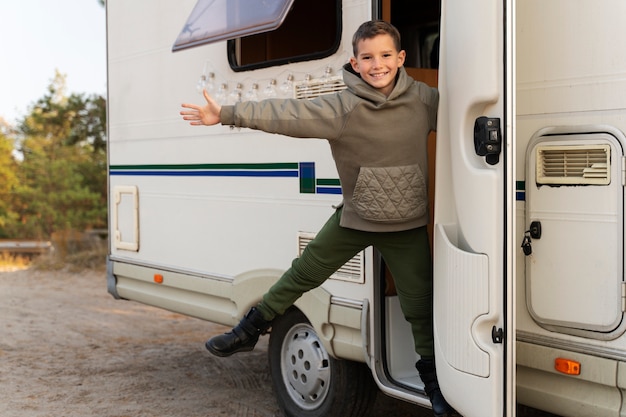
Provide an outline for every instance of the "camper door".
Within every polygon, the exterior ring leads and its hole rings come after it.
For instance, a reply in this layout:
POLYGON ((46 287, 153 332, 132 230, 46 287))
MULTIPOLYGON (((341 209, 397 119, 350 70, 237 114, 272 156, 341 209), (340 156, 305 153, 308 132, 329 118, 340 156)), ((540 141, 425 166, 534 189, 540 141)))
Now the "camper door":
POLYGON ((521 248, 513 234, 514 214, 514 103, 513 44, 515 0, 443 0, 439 81, 440 99, 437 140, 434 240, 434 312, 436 363, 439 379, 446 398, 465 417, 515 416, 513 295, 514 253, 521 248))

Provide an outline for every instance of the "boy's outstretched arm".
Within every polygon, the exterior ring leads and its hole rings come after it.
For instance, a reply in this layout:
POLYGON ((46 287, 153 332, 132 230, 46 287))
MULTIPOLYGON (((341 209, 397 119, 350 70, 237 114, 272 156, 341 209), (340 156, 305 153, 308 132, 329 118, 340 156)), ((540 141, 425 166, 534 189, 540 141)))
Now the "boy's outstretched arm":
POLYGON ((182 107, 190 110, 181 110, 180 113, 183 117, 183 120, 189 121, 190 125, 198 126, 199 125, 206 125, 208 126, 218 124, 220 121, 221 106, 211 98, 206 90, 203 90, 203 94, 206 100, 207 104, 203 106, 183 103, 182 107))

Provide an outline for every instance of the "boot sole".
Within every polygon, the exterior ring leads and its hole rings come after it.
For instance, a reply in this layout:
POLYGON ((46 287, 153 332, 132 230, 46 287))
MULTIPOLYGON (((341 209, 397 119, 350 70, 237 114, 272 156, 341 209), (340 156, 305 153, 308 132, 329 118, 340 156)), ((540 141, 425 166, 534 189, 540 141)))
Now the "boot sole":
POLYGON ((211 353, 216 356, 221 357, 228 357, 236 353, 243 352, 248 352, 253 350, 255 346, 242 346, 241 348, 231 351, 227 352, 218 350, 213 347, 213 346, 208 343, 210 342, 206 342, 205 345, 206 349, 211 353))

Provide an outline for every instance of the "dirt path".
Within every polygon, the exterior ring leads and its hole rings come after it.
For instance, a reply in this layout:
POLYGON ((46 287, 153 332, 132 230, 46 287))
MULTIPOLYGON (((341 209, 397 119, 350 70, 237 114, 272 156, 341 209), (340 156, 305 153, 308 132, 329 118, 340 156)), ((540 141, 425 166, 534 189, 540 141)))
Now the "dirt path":
MULTIPOLYGON (((115 300, 106 292, 105 273, 92 271, 78 273, 25 270, 12 272, 0 272, 0 417, 83 417, 88 416, 111 417, 281 417, 273 395, 267 367, 267 338, 263 338, 255 351, 223 359, 211 356, 203 347, 204 340, 210 335, 224 332, 224 327, 132 302, 115 300)), ((412 417, 431 416, 429 412, 416 406, 379 395, 370 417, 412 417)))

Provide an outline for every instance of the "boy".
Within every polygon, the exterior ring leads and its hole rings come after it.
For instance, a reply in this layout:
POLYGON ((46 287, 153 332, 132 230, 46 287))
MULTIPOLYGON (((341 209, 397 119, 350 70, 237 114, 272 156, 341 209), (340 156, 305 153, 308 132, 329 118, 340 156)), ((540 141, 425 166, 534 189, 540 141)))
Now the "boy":
POLYGON ((273 319, 284 312, 305 292, 322 284, 327 278, 361 250, 372 245, 379 250, 394 278, 404 316, 411 325, 416 351, 421 357, 416 366, 432 403, 435 417, 457 415, 444 399, 437 382, 434 361, 432 314, 432 275, 430 251, 426 227, 428 219, 427 174, 427 138, 430 131, 435 130, 438 99, 438 91, 410 78, 403 68, 406 52, 400 48, 400 36, 396 28, 384 21, 370 21, 361 25, 353 36, 353 56, 344 67, 344 81, 348 88, 336 94, 321 96, 312 100, 280 99, 239 103, 233 106, 220 106, 205 92, 206 106, 183 104, 180 114, 192 125, 235 125, 295 137, 324 138, 329 141, 342 185, 343 201, 319 233, 281 278, 263 297, 257 307, 251 309, 232 331, 212 338, 206 344, 208 351, 219 356, 228 356, 237 352, 252 350, 259 338, 270 326, 273 319))

